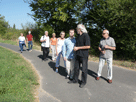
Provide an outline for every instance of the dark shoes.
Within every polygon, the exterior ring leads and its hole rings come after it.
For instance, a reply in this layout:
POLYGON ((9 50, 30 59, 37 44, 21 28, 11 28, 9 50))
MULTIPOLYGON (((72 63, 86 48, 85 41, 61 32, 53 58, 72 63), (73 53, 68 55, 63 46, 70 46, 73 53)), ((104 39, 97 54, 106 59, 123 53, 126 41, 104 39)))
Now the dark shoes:
POLYGON ((108 79, 108 83, 111 84, 112 82, 113 81, 108 79))
MULTIPOLYGON (((113 83, 111 82, 113 81, 108 79, 107 81, 109 84, 113 83)), ((100 78, 101 77, 96 77, 96 80, 99 80, 100 78)))
POLYGON ((42 61, 47 61, 49 59, 42 59, 42 61))
POLYGON ((74 80, 71 80, 67 82, 70 84, 78 84, 78 82, 74 80))
POLYGON ((83 83, 82 83, 78 86, 81 88, 82 88, 86 85, 83 83))

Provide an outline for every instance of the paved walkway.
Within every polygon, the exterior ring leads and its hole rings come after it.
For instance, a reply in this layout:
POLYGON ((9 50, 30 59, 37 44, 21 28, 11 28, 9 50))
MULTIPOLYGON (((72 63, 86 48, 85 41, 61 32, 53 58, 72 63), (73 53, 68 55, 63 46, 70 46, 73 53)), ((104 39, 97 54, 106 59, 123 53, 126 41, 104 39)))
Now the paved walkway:
MULTIPOLYGON (((42 55, 42 52, 33 50, 32 52, 25 51, 21 54, 30 61, 34 66, 38 73, 41 77, 41 86, 39 90, 39 98, 40 102, 136 102, 136 71, 133 71, 117 67, 113 67, 113 83, 109 85, 105 79, 107 76, 107 69, 105 65, 102 73, 103 77, 98 81, 95 80, 97 70, 98 66, 98 63, 90 62, 89 61, 88 70, 88 74, 87 85, 83 88, 79 88, 79 84, 68 84, 68 79, 65 79, 65 74, 66 76, 65 70, 63 66, 64 65, 62 59, 60 65, 61 65, 59 69, 59 73, 55 73, 54 70, 55 62, 54 62, 49 59, 48 61, 44 62, 43 63, 41 59, 42 55)), ((16 52, 20 53, 19 48, 20 47, 12 45, 0 43, 0 46, 2 46, 10 49, 16 52)), ((79 78, 80 80, 80 75, 79 78)))

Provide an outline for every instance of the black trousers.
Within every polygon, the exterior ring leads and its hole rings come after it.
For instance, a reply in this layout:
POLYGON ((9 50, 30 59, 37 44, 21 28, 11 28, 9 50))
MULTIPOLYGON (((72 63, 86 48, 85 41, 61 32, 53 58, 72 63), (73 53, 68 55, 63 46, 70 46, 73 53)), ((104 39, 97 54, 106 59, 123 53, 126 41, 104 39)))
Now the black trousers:
POLYGON ((75 63, 74 76, 74 80, 78 82, 78 79, 80 66, 82 63, 82 79, 81 80, 83 84, 86 84, 87 80, 88 66, 88 57, 86 58, 78 56, 77 55, 75 59, 75 63))
POLYGON ((49 53, 49 48, 45 47, 42 47, 43 53, 43 60, 47 58, 49 53))

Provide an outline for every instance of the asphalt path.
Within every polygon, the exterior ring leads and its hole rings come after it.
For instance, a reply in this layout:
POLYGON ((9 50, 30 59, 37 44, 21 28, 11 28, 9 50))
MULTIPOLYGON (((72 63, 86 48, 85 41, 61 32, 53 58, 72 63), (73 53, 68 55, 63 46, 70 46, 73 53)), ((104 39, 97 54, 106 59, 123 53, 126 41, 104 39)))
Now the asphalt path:
MULTIPOLYGON (((42 52, 40 51, 33 50, 32 52, 28 52, 27 50, 22 53, 20 53, 19 48, 18 46, 7 44, 0 43, 0 46, 10 49, 23 55, 26 59, 32 63, 40 77, 40 87, 38 91, 39 91, 39 101, 42 102, 136 102, 136 71, 134 71, 114 66, 113 69, 113 83, 111 84, 107 83, 107 65, 104 66, 102 74, 102 78, 98 81, 95 80, 96 74, 98 67, 98 63, 92 62, 89 61, 88 66, 88 70, 87 83, 85 87, 83 88, 79 88, 79 84, 70 84, 66 83, 70 80, 64 78, 66 74, 65 70, 64 65, 62 58, 61 59, 59 70, 59 73, 55 73, 55 62, 51 61, 51 56, 49 56, 48 61, 42 61, 42 52)), ((81 75, 79 75, 79 82, 81 78, 81 75)))

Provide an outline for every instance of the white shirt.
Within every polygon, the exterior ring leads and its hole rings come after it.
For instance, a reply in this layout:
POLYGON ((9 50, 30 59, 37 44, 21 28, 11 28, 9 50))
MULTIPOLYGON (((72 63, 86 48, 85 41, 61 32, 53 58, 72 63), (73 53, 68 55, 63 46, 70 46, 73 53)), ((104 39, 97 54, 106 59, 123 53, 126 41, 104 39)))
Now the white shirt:
POLYGON ((62 50, 62 46, 64 45, 64 40, 66 39, 61 40, 60 38, 56 39, 58 40, 57 45, 57 51, 59 54, 62 50))
POLYGON ((25 41, 25 37, 23 36, 24 37, 20 36, 18 39, 20 40, 18 41, 25 41))
POLYGON ((44 47, 49 47, 49 36, 44 36, 46 35, 42 36, 40 40, 45 40, 46 38, 46 41, 44 42, 42 42, 41 46, 44 47))

